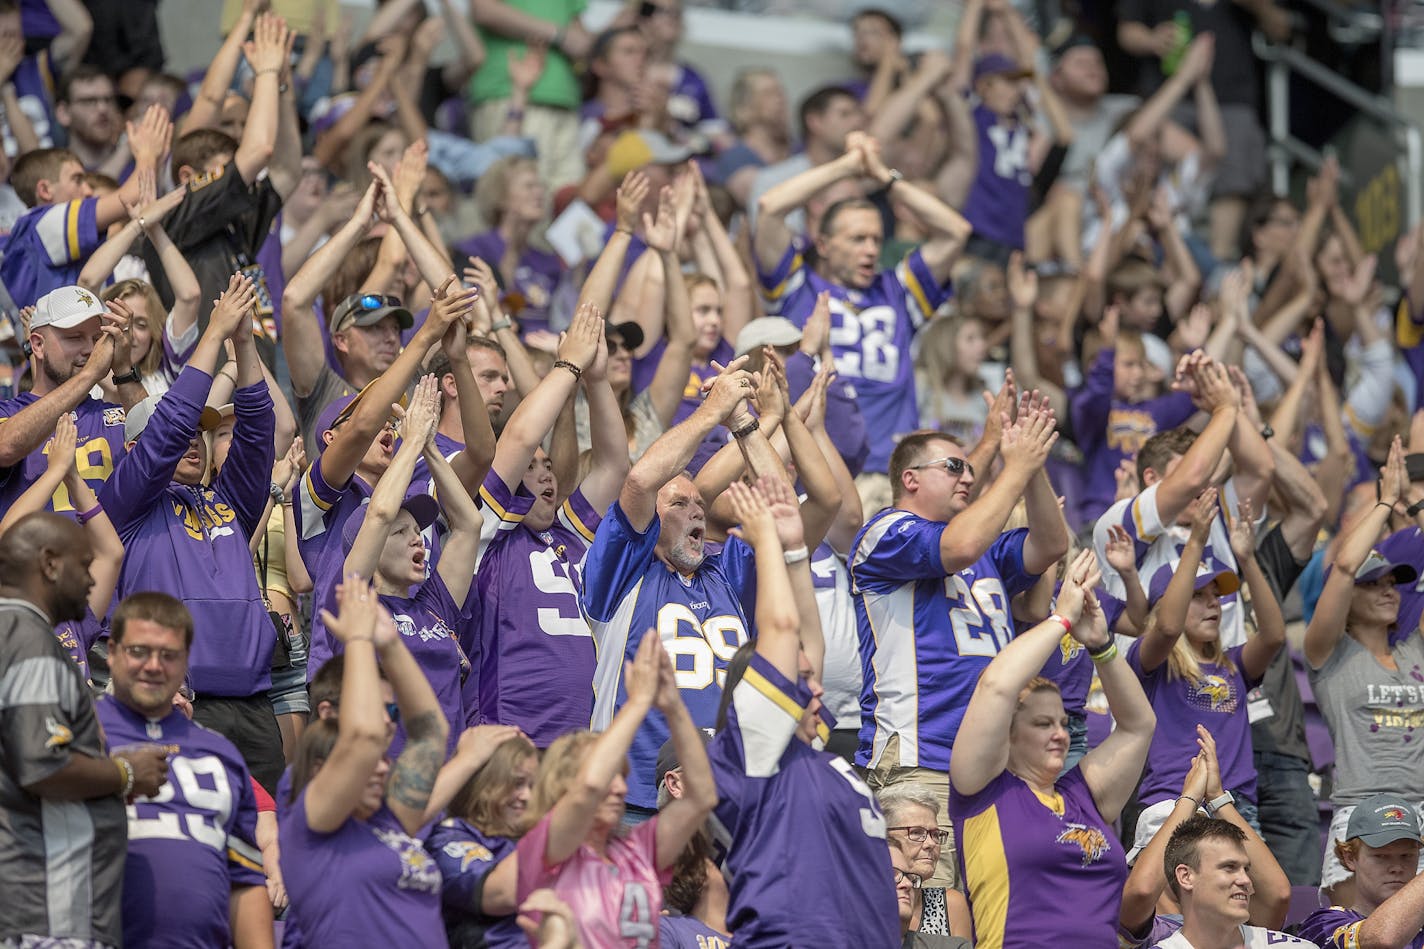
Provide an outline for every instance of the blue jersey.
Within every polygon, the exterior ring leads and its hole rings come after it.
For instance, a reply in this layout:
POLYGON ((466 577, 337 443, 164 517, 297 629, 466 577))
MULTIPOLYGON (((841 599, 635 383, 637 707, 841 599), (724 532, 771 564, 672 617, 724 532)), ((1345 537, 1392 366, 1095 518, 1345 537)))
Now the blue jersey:
POLYGON ((529 942, 517 925, 514 914, 500 917, 486 915, 482 909, 483 888, 490 873, 506 858, 514 853, 516 842, 508 838, 485 834, 465 820, 450 817, 435 825, 424 845, 439 869, 442 880, 442 912, 450 945, 456 948, 480 946, 495 949, 527 946, 529 942))
MULTIPOLYGON (((53 131, 57 126, 53 105, 54 91, 57 81, 48 50, 42 50, 23 59, 11 78, 21 110, 30 121, 41 148, 53 147, 53 131)), ((19 156, 20 149, 7 120, 0 129, 0 136, 6 155, 13 159, 19 156)))
POLYGON ((235 888, 265 885, 261 854, 256 843, 257 806, 250 777, 241 755, 228 739, 193 722, 176 708, 159 721, 150 720, 106 695, 95 704, 110 748, 155 743, 177 745, 180 751, 169 758, 168 780, 155 797, 140 797, 128 806, 128 842, 122 903, 125 945, 214 949, 230 945, 229 900, 235 888))
POLYGON ((896 268, 878 273, 870 287, 860 291, 831 283, 807 265, 798 244, 793 242, 772 272, 757 270, 768 315, 780 315, 803 327, 813 310, 818 293, 829 290, 831 315, 830 343, 839 377, 853 384, 870 439, 870 451, 864 467, 866 471, 885 472, 897 437, 920 428, 911 349, 912 338, 951 294, 951 284, 938 284, 918 249, 910 253, 896 268))
MULTIPOLYGON (((616 501, 599 525, 585 563, 580 601, 592 629, 597 657, 594 684, 593 729, 606 729, 626 698, 621 680, 624 661, 634 657, 645 630, 655 628, 672 657, 681 694, 696 725, 709 729, 714 726, 728 661, 748 637, 748 627, 740 602, 747 576, 753 572, 751 548, 733 538, 719 554, 709 555, 693 575, 684 576, 654 556, 661 523, 655 518, 643 534, 634 529, 616 501)), ((631 746, 628 802, 639 807, 656 808, 655 767, 658 750, 670 735, 664 718, 654 709, 640 728, 631 746)))
POLYGON ((889 507, 873 517, 856 538, 851 565, 852 592, 856 607, 864 680, 861 696, 862 721, 856 763, 870 768, 878 764, 892 738, 898 739, 898 765, 948 772, 951 747, 981 672, 1014 635, 1009 608, 1011 597, 1030 588, 1037 579, 1022 563, 1026 528, 1003 533, 971 567, 946 576, 940 553, 940 536, 948 525, 889 507))
POLYGON ((25 213, 14 225, 4 246, 4 255, 0 262, 0 277, 17 307, 33 306, 40 297, 59 287, 76 284, 84 263, 103 240, 96 220, 97 198, 84 198, 62 204, 38 206, 25 213))
POLYGON ((796 737, 797 727, 811 696, 804 683, 792 683, 760 655, 753 655, 742 679, 735 685, 725 728, 715 736, 707 748, 720 799, 714 811, 714 829, 727 849, 729 904, 727 919, 738 947, 823 949, 830 946, 893 947, 900 945, 898 906, 886 838, 886 822, 872 793, 846 760, 812 747, 796 737), (809 894, 829 895, 811 914, 804 911, 809 894))
MULTIPOLYGON (((70 414, 76 426, 77 439, 75 451, 77 471, 96 494, 112 474, 115 466, 125 456, 124 428, 126 413, 122 406, 86 397, 70 414)), ((0 512, 7 510, 47 469, 51 438, 13 467, 0 470, 0 512)), ((0 402, 0 425, 40 399, 30 391, 0 402)), ((76 514, 66 486, 61 483, 47 505, 47 509, 71 517, 76 514)))

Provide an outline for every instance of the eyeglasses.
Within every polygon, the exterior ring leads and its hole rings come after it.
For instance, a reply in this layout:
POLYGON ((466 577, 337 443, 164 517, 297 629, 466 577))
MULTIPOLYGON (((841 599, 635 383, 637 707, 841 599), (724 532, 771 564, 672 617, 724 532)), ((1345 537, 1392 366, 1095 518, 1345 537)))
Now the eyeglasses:
POLYGON ((172 665, 183 659, 186 655, 186 650, 159 648, 145 645, 131 644, 120 644, 120 648, 129 659, 140 664, 145 663, 156 653, 163 665, 172 665))
POLYGON ((922 885, 923 879, 919 874, 911 872, 894 869, 894 880, 897 887, 903 882, 908 882, 912 889, 920 889, 922 885))
POLYGON ((917 843, 922 843, 932 836, 937 844, 942 845, 948 840, 949 833, 943 830, 912 826, 888 827, 888 832, 904 831, 908 840, 917 843))
POLYGON ((642 18, 649 18, 655 15, 663 15, 674 18, 681 18, 683 12, 678 7, 661 5, 646 0, 640 5, 639 13, 642 18))
POLYGON ((950 456, 943 458, 937 459, 913 466, 912 469, 918 469, 934 467, 943 467, 951 475, 957 477, 961 476, 967 471, 972 478, 975 474, 973 466, 967 460, 950 456))

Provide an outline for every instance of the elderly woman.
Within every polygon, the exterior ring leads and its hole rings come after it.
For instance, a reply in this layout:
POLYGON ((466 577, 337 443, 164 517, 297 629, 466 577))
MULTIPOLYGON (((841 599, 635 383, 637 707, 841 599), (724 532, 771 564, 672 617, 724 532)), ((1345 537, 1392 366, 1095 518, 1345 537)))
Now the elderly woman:
POLYGON ((1111 827, 1134 788, 1151 740, 1156 718, 1135 675, 1119 654, 1093 590, 1100 578, 1094 553, 1085 550, 1073 561, 1050 617, 1014 638, 985 669, 966 710, 950 764, 950 812, 963 865, 977 943, 1005 948, 1115 945, 1120 895, 1127 873, 1123 849, 1111 827), (1068 720, 1057 685, 1037 675, 1066 632, 1085 647, 1095 664, 1117 729, 1074 768, 1060 775, 1069 745, 1068 720), (1045 893, 1071 913, 1041 912, 1045 893))
POLYGON ((1419 803, 1424 785, 1424 742, 1417 741, 1416 725, 1424 710, 1424 700, 1416 677, 1424 662, 1424 638, 1415 630, 1397 630, 1400 602, 1397 584, 1416 581, 1418 572, 1407 564, 1391 564, 1374 547, 1409 487, 1401 442, 1396 437, 1380 477, 1378 503, 1362 515, 1338 545, 1303 643, 1310 681, 1334 744, 1337 762, 1332 798, 1334 812, 1324 857, 1321 884, 1335 904, 1349 906, 1353 901, 1353 874, 1338 859, 1333 845, 1344 840, 1354 806, 1375 793, 1389 793, 1419 803), (1367 701, 1367 696, 1386 696, 1386 700, 1367 701))
MULTIPOLYGON (((887 836, 893 850, 898 849, 910 862, 909 868, 926 880, 934 874, 947 833, 938 829, 939 799, 933 790, 923 785, 902 784, 880 790, 877 798, 887 823, 887 836)), ((960 891, 938 887, 911 889, 912 910, 909 931, 930 934, 972 936, 972 922, 968 905, 960 891)))

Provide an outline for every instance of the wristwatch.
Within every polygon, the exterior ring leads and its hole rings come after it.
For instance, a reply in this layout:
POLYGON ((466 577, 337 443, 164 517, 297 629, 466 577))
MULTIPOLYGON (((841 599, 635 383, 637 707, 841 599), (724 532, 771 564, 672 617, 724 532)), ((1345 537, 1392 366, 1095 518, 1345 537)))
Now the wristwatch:
POLYGON ((113 377, 113 383, 117 386, 133 383, 137 383, 141 381, 141 375, 137 367, 131 367, 129 372, 121 375, 115 374, 113 377))
POLYGON ((1265 440, 1271 439, 1275 433, 1273 428, 1268 424, 1264 424, 1260 432, 1261 437, 1265 440))
POLYGON ((1229 791, 1224 791, 1221 795, 1205 803, 1204 808, 1209 816, 1216 817, 1219 810, 1230 804, 1234 804, 1234 798, 1229 791))
POLYGON ((1406 512, 1407 516, 1416 517, 1424 510, 1424 498, 1422 498, 1407 507, 1406 512))
POLYGON ((269 494, 275 504, 282 504, 285 499, 285 493, 282 487, 275 482, 269 482, 269 494))

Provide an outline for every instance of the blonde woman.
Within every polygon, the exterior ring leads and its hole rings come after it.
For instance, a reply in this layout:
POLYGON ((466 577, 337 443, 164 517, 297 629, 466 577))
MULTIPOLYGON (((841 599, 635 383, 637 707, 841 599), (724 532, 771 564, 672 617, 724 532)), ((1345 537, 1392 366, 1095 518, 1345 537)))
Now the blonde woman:
POLYGON ((989 408, 981 395, 986 386, 980 375, 980 369, 987 354, 988 346, 983 323, 975 317, 957 314, 935 320, 921 333, 916 361, 916 381, 922 427, 937 430, 953 436, 968 444, 976 443, 983 430, 989 408))
MULTIPOLYGON (((1222 784, 1247 822, 1257 828, 1256 781, 1247 708, 1247 692, 1256 686, 1284 642, 1285 630, 1280 606, 1255 557, 1253 516, 1248 502, 1242 500, 1239 515, 1231 524, 1230 541, 1257 620, 1257 632, 1242 645, 1224 650, 1220 637, 1221 599, 1237 593, 1242 583, 1235 574, 1214 559, 1204 560, 1203 551, 1217 513, 1217 491, 1211 487, 1196 499, 1190 537, 1176 566, 1162 566, 1150 579, 1149 600, 1154 606, 1143 635, 1128 648, 1127 660, 1140 679, 1161 725, 1154 734, 1138 798, 1144 807, 1177 797, 1197 748, 1194 725, 1202 724, 1216 737, 1222 784)), ((1224 800, 1198 802, 1210 808, 1224 806, 1224 800)))

